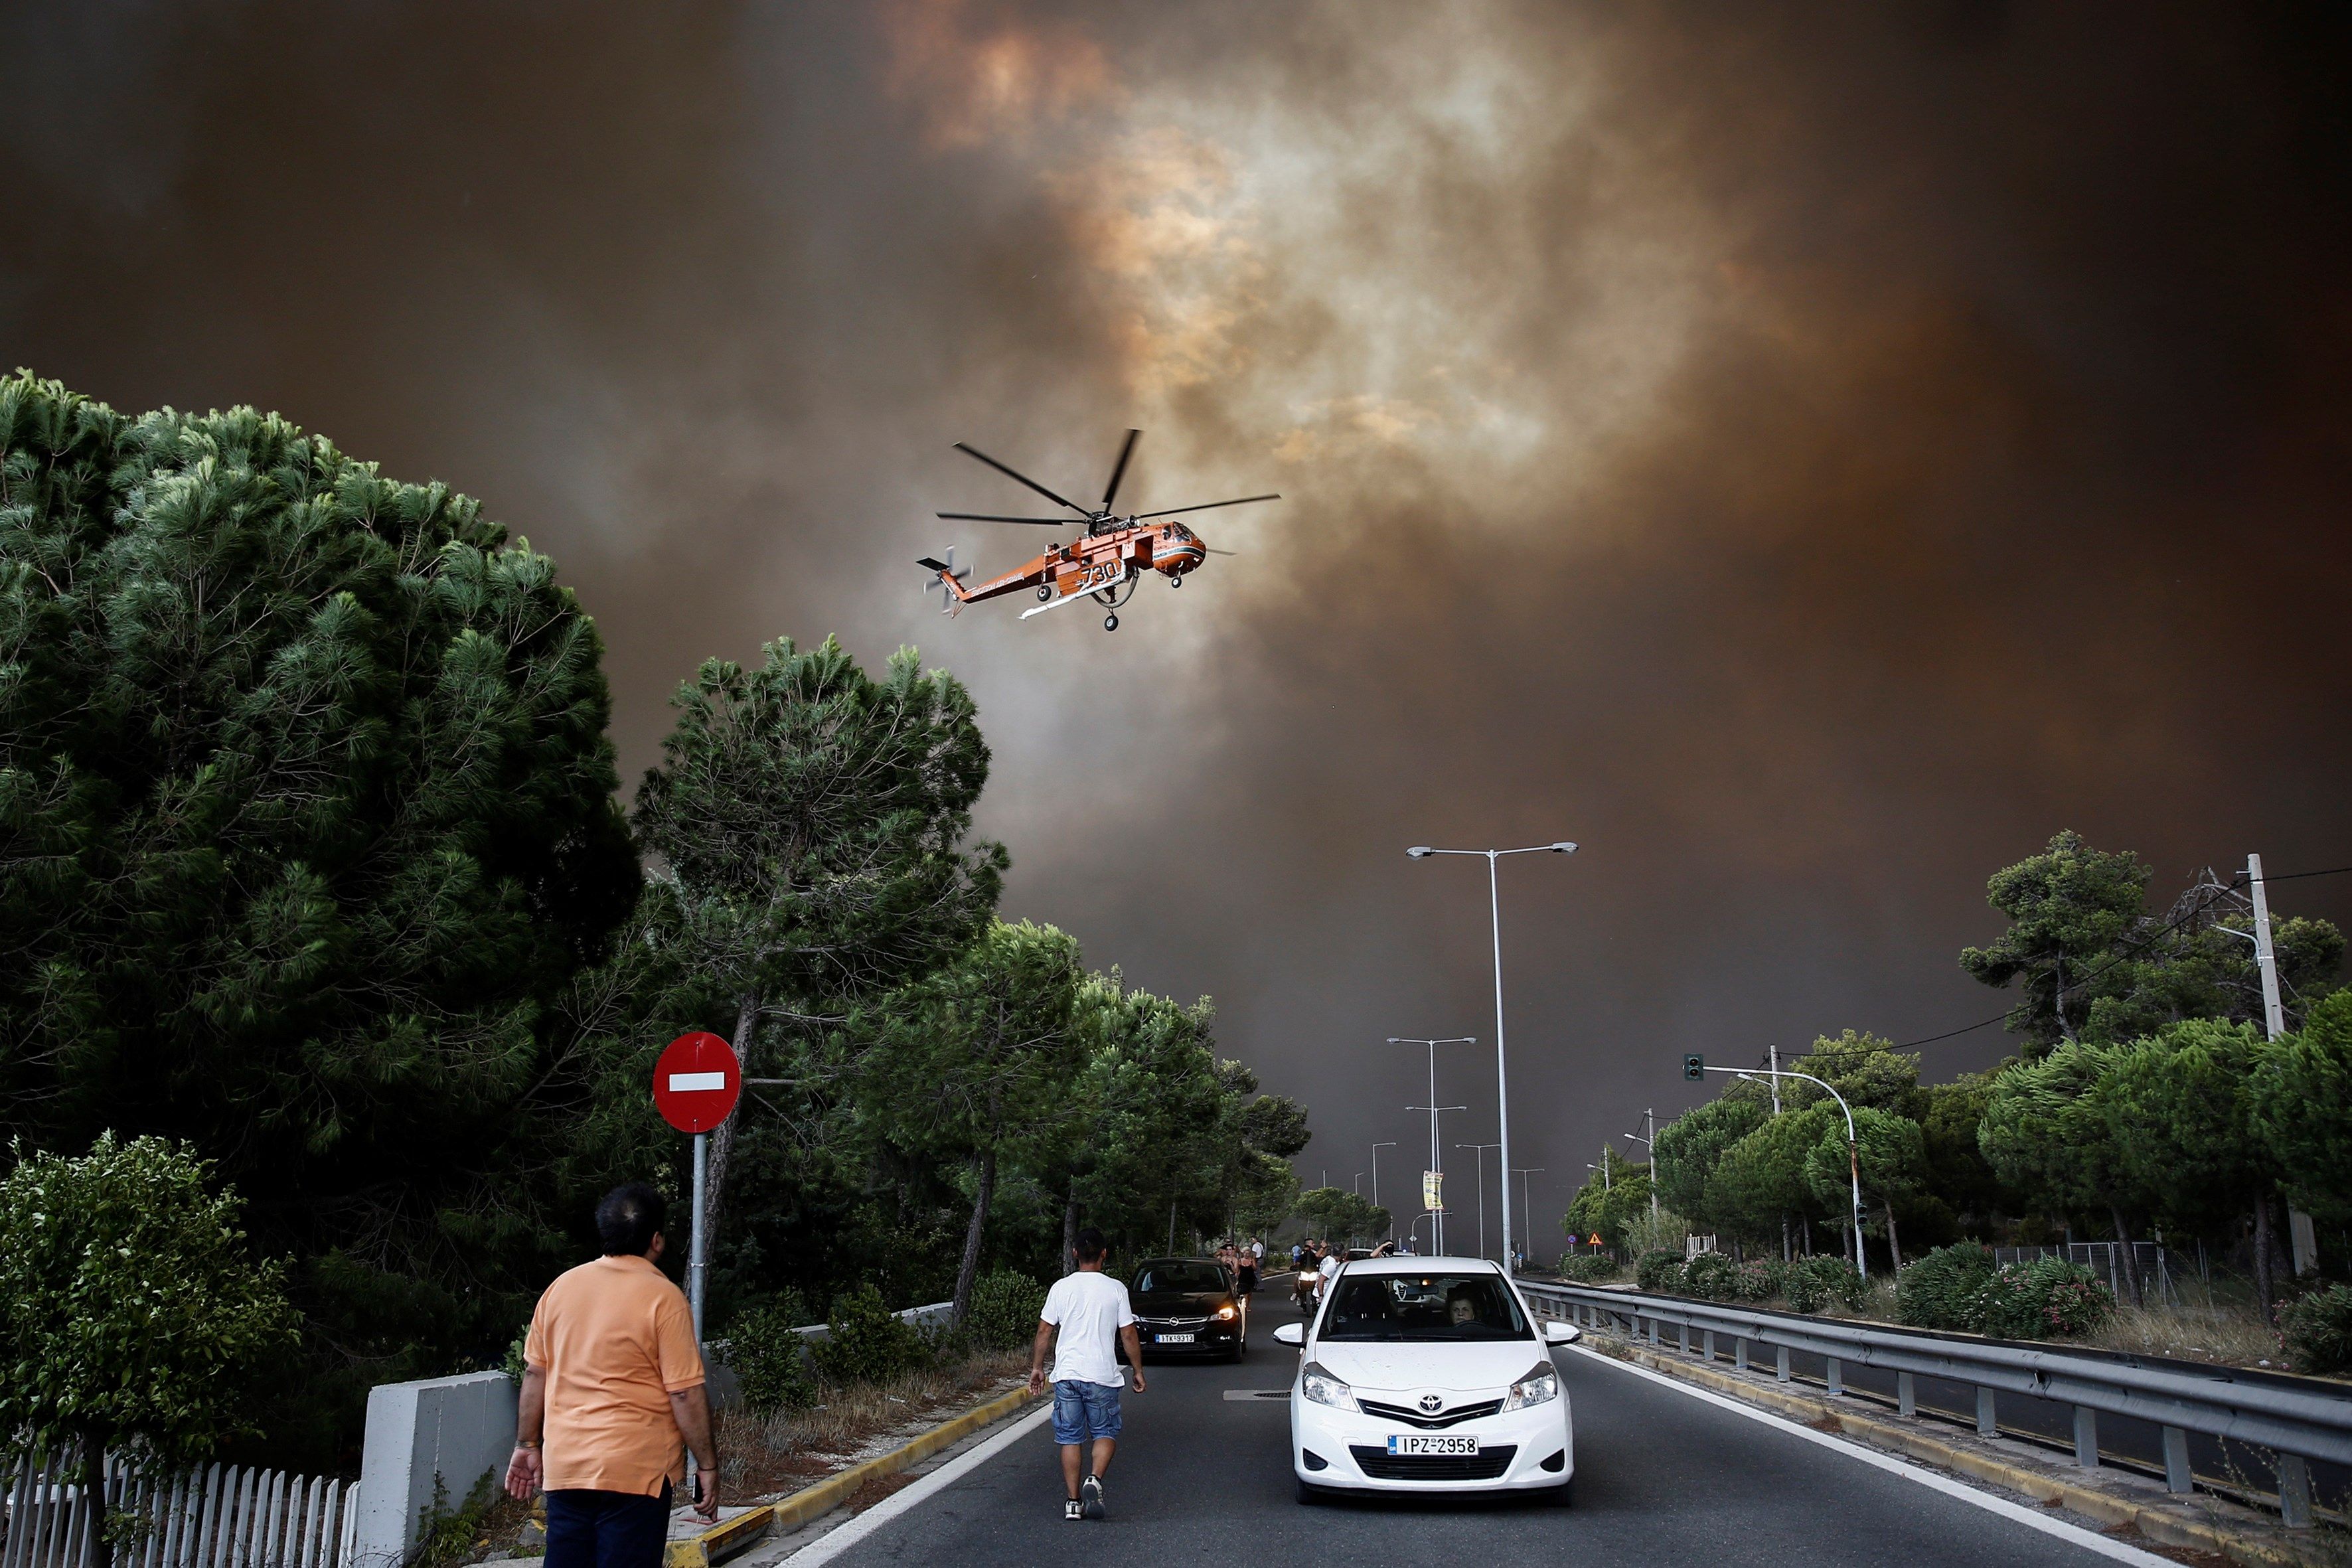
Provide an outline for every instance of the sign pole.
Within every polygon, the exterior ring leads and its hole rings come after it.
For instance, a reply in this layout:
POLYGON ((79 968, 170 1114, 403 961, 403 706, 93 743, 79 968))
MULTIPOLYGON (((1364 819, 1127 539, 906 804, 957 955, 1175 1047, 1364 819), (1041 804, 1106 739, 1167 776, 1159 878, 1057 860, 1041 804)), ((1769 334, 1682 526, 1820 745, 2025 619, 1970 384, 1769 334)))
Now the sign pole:
POLYGON ((704 1340, 707 1244, 705 1219, 706 1206, 709 1133, 696 1132, 693 1139, 693 1173, 691 1232, 688 1268, 688 1295, 698 1347, 704 1340))

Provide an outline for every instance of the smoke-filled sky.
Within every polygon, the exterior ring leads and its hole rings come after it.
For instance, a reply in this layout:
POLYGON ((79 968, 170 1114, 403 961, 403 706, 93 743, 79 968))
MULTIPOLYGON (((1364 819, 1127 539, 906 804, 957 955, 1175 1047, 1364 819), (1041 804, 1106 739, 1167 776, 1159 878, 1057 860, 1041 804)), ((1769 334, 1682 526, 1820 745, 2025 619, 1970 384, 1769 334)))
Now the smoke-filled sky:
MULTIPOLYGON (((849 6, 119 3, 0 17, 0 354, 121 406, 269 406, 405 478, 448 480, 558 561, 604 632, 625 776, 654 761, 671 689, 703 658, 835 633, 870 664, 908 642, 971 685, 997 759, 982 821, 1014 856, 1007 912, 1056 921, 1139 984, 1218 1000, 1223 1046, 1312 1108, 1306 1179, 1351 1183, 1381 1139, 1384 1199, 1405 1190, 1425 1144, 1423 1058, 1384 1037, 1476 1034, 1439 1059, 1447 1144, 1494 1141, 1494 1022, 1483 865, 1406 859, 1407 845, 1583 844, 1503 866, 1515 1164, 1529 1165, 1538 1246, 1602 1142, 1691 1101, 1680 1053, 1739 1063, 1852 1026, 1913 1039, 2000 1012, 1954 957, 2000 930, 1983 879, 2068 826, 2151 860, 2158 900, 2257 849, 2273 872, 2352 865, 2346 499, 2352 474, 2352 109, 2342 16, 2223 7, 1038 4, 908 0, 849 6), (1273 489, 1286 499, 1198 520, 1219 557, 1178 595, 1148 583, 1112 635, 1082 608, 1020 623, 1018 600, 939 618, 913 558, 950 544, 990 574, 1037 549, 1046 531, 932 521, 934 510, 1030 511, 1036 499, 949 449, 966 439, 1070 494, 1096 495, 1128 426, 1147 432, 1121 499, 1153 509, 1273 489)), ((2352 920, 2352 878, 2276 889, 2282 909, 2352 920)), ((1997 1058, 1990 1029, 1927 1048, 1935 1078, 1997 1058)))

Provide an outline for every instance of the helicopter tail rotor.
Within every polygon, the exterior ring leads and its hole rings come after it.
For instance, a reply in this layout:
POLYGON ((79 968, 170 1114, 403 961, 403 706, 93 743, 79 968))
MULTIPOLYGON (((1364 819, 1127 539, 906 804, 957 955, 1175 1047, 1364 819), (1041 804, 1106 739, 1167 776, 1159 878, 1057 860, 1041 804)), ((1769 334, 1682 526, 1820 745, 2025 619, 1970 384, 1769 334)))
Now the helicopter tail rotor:
POLYGON ((927 597, 933 589, 942 592, 942 611, 951 614, 969 597, 961 584, 971 574, 971 567, 959 569, 954 565, 955 549, 949 546, 943 561, 928 557, 920 558, 918 563, 930 573, 923 584, 927 597))

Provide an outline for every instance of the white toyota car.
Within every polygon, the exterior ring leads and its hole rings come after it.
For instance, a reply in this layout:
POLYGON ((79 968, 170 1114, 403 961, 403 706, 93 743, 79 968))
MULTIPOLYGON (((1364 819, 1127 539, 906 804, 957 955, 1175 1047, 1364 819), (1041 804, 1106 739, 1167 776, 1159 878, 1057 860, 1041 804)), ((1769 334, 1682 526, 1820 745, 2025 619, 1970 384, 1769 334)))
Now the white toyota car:
POLYGON ((1290 1398, 1293 1461, 1300 1502, 1312 1502, 1327 1493, 1539 1492, 1560 1505, 1570 1501, 1575 1463, 1569 1404, 1549 1351, 1580 1336, 1571 1323, 1538 1322, 1499 1267, 1484 1259, 1400 1257, 1349 1262, 1331 1282, 1310 1321, 1278 1325, 1276 1341, 1301 1347, 1301 1364, 1290 1398))

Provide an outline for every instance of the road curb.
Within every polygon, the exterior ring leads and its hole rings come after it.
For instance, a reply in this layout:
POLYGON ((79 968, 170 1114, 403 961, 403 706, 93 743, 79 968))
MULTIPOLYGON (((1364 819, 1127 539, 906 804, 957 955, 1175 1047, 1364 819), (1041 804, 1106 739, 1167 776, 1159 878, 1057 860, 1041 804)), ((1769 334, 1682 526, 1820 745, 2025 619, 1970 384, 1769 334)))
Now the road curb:
POLYGON ((2131 1527, 2155 1543, 2216 1554, 2251 1568, 2328 1568, 2342 1562, 2341 1553, 2325 1538, 2300 1540, 2252 1518, 2242 1525, 2214 1516, 2212 1509, 2236 1507, 2226 1503, 2187 1504, 2132 1498, 2073 1480, 2051 1468, 2040 1468, 1946 1440, 1934 1431, 1891 1415, 1862 1413, 1847 1405, 1755 1382, 1729 1371, 1588 1335, 1584 1343, 1595 1352, 1766 1408, 1820 1429, 1831 1429, 1869 1445, 2016 1492, 2042 1504, 2059 1506, 2111 1529, 2131 1527))
POLYGON ((924 1432, 898 1448, 828 1477, 774 1503, 753 1508, 694 1536, 668 1542, 666 1568, 706 1568, 723 1556, 762 1537, 772 1525, 797 1529, 836 1509, 867 1481, 898 1473, 1014 1413, 1036 1397, 1023 1386, 924 1432))

